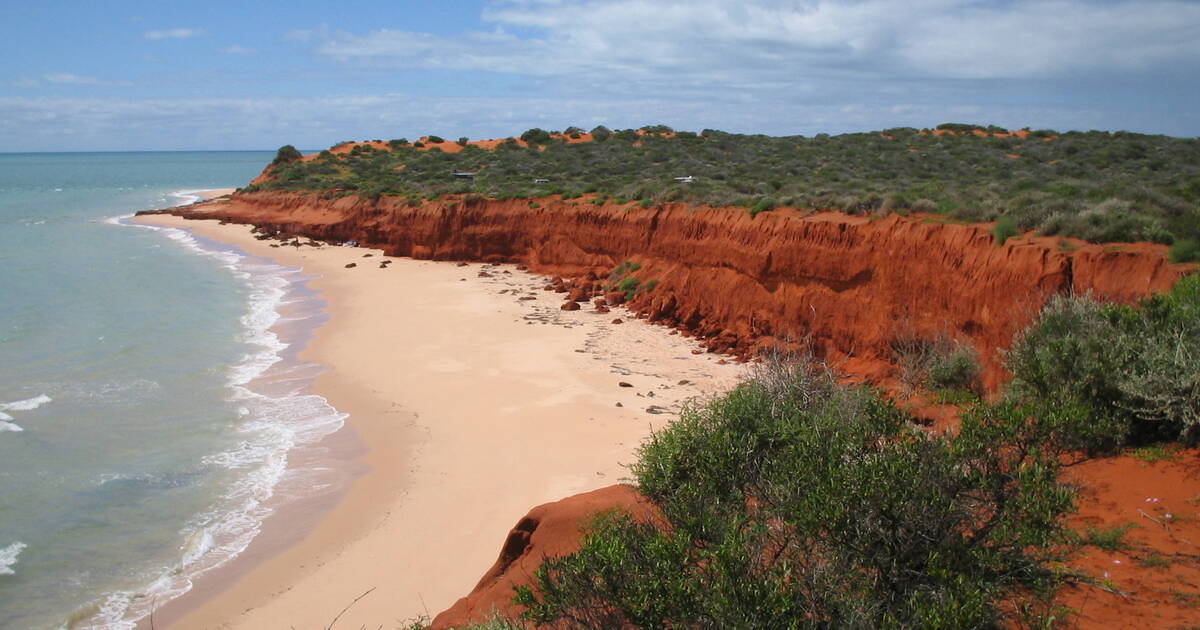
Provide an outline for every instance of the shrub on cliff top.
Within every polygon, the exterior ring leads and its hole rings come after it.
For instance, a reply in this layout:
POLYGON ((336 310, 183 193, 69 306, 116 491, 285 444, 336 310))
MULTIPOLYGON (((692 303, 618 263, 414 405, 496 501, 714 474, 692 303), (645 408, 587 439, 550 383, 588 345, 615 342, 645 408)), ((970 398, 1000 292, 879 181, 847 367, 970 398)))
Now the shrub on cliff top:
POLYGON ((1188 238, 1184 238, 1173 243, 1170 249, 1170 261, 1177 263, 1200 262, 1200 240, 1188 238))
POLYGON ((532 128, 521 134, 520 139, 532 146, 540 145, 548 143, 552 139, 550 134, 545 130, 538 128, 532 128))
POLYGON ((295 147, 289 144, 283 146, 278 149, 272 164, 276 165, 286 163, 294 162, 300 160, 303 156, 295 147))
POLYGON ((749 213, 751 217, 755 217, 758 213, 771 210, 775 208, 775 201, 772 199, 764 197, 755 202, 749 209, 749 213))
POLYGON ((1002 216, 996 222, 992 232, 998 246, 999 245, 1004 245, 1009 238, 1019 235, 1019 230, 1010 217, 1006 216, 1002 216))
POLYGON ((679 420, 649 439, 632 469, 641 491, 661 509, 663 523, 640 523, 623 514, 604 514, 593 523, 579 553, 545 562, 536 573, 536 587, 519 589, 517 599, 533 621, 577 628, 972 628, 1000 626, 1002 602, 1048 590, 1055 577, 1043 566, 1062 537, 1062 517, 1072 504, 1071 493, 1056 482, 1058 466, 1053 449, 1042 449, 1041 430, 1027 410, 1015 406, 981 407, 967 415, 957 437, 934 436, 909 428, 901 412, 870 390, 840 386, 832 373, 806 362, 789 364, 771 360, 750 379, 723 397, 686 408, 679 420))

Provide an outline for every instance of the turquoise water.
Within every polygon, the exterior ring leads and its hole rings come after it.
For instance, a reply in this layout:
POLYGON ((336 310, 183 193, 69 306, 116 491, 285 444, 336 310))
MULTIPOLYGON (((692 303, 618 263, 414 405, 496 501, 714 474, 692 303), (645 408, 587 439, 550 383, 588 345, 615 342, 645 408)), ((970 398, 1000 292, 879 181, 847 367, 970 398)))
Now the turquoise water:
POLYGON ((319 397, 305 393, 317 368, 295 360, 294 353, 322 314, 297 271, 174 231, 132 226, 120 216, 195 200, 190 190, 239 186, 252 179, 273 156, 268 152, 165 152, 151 153, 0 154, 0 628, 128 628, 155 607, 189 589, 192 578, 238 554, 258 530, 287 474, 288 451, 298 444, 313 443, 341 426, 342 418, 319 397))

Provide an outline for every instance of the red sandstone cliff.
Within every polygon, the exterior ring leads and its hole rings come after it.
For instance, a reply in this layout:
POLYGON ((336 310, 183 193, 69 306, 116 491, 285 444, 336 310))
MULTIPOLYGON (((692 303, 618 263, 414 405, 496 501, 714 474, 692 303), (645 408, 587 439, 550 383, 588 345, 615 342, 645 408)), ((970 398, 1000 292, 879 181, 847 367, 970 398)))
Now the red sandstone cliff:
POLYGON ((533 584, 533 575, 544 559, 565 556, 578 550, 583 536, 582 528, 598 513, 611 510, 625 511, 644 522, 658 515, 657 510, 631 486, 614 485, 536 507, 520 520, 508 535, 496 562, 483 576, 472 591, 434 619, 429 630, 444 630, 487 619, 496 611, 517 615, 523 610, 511 604, 515 587, 533 584))
POLYGON ((326 199, 312 193, 254 192, 176 212, 258 225, 266 229, 334 241, 356 240, 394 255, 428 259, 521 262, 537 272, 567 277, 586 292, 594 291, 613 268, 627 259, 643 263, 634 275, 644 282, 657 279, 657 288, 637 295, 629 306, 654 321, 675 326, 705 339, 710 350, 746 354, 781 341, 810 340, 818 354, 841 362, 846 371, 876 380, 890 376, 891 342, 900 334, 932 336, 942 332, 972 340, 985 358, 987 386, 994 387, 1003 379, 998 354, 1035 315, 1049 295, 1067 292, 1091 292, 1103 299, 1126 301, 1169 288, 1189 267, 1167 263, 1164 247, 1151 245, 1086 245, 1067 251, 1053 238, 1014 239, 997 247, 987 225, 957 225, 897 216, 877 219, 839 214, 778 210, 751 217, 745 210, 664 204, 652 208, 551 199, 498 201, 460 199, 429 202, 411 208, 401 200, 368 201, 351 196, 326 199))

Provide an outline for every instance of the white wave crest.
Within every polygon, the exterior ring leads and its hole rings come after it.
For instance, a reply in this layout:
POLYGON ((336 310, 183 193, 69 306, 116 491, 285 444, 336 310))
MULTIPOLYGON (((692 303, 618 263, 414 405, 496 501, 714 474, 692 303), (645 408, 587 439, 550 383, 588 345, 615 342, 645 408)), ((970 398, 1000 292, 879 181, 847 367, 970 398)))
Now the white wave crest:
MULTIPOLYGON (((0 432, 21 432, 25 430, 22 427, 12 422, 11 423, 11 418, 0 418, 0 432)), ((0 414, 1 416, 5 414, 0 414)))
POLYGON ((13 575, 15 572, 12 567, 16 564, 20 553, 28 546, 25 543, 18 541, 0 549, 0 575, 13 575))
MULTIPOLYGON (((225 373, 231 401, 237 401, 239 420, 236 429, 241 438, 238 446, 202 459, 206 466, 239 471, 240 479, 225 490, 218 505, 192 519, 184 530, 178 563, 137 591, 112 592, 99 605, 99 612, 90 622, 111 630, 135 627, 137 621, 149 615, 154 602, 161 604, 189 591, 196 577, 237 557, 259 533, 263 520, 274 511, 272 498, 288 470, 289 452, 298 445, 312 444, 342 427, 347 414, 338 412, 321 396, 302 392, 300 387, 277 395, 266 395, 255 390, 255 381, 265 376, 275 379, 283 352, 290 346, 272 329, 281 320, 280 307, 296 297, 289 294, 301 277, 300 271, 222 248, 213 248, 186 230, 130 223, 126 217, 117 217, 112 223, 155 230, 175 243, 218 262, 247 289, 247 307, 240 321, 243 331, 241 338, 251 349, 225 373)), ((198 191, 178 191, 180 196, 198 191)))
POLYGON ((43 394, 24 400, 7 403, 0 403, 0 410, 9 411, 26 411, 35 409, 46 403, 52 402, 52 398, 44 394, 43 394))

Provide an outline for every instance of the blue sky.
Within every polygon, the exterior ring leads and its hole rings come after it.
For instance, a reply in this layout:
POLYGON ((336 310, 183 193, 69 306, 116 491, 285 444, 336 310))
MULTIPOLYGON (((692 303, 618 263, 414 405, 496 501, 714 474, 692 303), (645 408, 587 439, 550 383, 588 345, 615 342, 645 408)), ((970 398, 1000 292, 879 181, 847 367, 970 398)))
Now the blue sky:
POLYGON ((511 136, 531 127, 633 127, 662 123, 681 129, 805 135, 960 122, 1032 128, 1125 130, 1193 137, 1200 132, 1200 2, 1180 0, 827 0, 688 0, 557 0, 276 2, 56 2, 0 4, 0 151, 211 149, 272 149, 286 143, 311 150, 344 140, 435 135, 478 138, 511 136))

